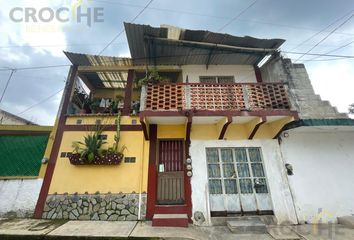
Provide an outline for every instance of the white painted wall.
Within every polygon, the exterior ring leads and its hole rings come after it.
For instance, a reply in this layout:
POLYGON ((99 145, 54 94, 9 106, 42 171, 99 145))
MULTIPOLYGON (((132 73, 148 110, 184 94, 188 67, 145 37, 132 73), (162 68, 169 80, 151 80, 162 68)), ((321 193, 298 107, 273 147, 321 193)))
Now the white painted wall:
POLYGON ((183 82, 186 82, 186 78, 188 74, 188 81, 191 83, 199 83, 199 76, 234 76, 236 83, 247 82, 257 82, 254 69, 252 65, 210 65, 207 70, 205 65, 183 65, 182 68, 183 82))
POLYGON ((39 194, 43 179, 26 179, 24 180, 0 180, 0 216, 5 216, 10 212, 15 212, 18 217, 31 217, 33 213, 39 194))
POLYGON ((199 211, 203 213, 207 221, 202 225, 210 225, 211 223, 209 205, 208 181, 207 170, 206 153, 205 148, 210 147, 261 147, 263 156, 264 166, 266 174, 271 197, 273 206, 273 210, 278 223, 297 223, 294 207, 284 167, 282 160, 278 142, 275 140, 244 140, 240 141, 216 140, 192 140, 190 150, 192 160, 193 174, 191 179, 192 191, 192 197, 193 213, 199 211))
POLYGON ((354 131, 346 132, 334 130, 331 133, 327 132, 297 132, 289 131, 289 136, 282 139, 281 149, 284 161, 293 165, 294 175, 288 176, 290 187, 292 191, 297 215, 300 223, 306 222, 314 222, 315 218, 321 208, 324 214, 323 222, 336 221, 336 216, 354 215, 354 131))
POLYGON ((8 114, 7 113, 0 110, 0 124, 5 125, 27 125, 27 123, 26 121, 8 114))

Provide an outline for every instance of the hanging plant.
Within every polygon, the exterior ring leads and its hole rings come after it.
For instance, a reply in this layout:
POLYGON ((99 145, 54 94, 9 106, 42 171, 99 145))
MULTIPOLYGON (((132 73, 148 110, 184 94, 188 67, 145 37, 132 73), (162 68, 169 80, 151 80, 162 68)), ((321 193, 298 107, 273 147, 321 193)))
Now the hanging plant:
POLYGON ((123 145, 120 149, 119 147, 120 135, 120 122, 121 114, 119 111, 117 118, 117 127, 113 145, 107 149, 102 149, 102 146, 107 143, 101 139, 101 136, 103 129, 98 126, 96 131, 90 133, 85 137, 83 142, 78 141, 73 143, 73 153, 69 157, 71 164, 78 165, 92 164, 95 165, 113 165, 120 164, 124 157, 123 151, 127 148, 123 145))

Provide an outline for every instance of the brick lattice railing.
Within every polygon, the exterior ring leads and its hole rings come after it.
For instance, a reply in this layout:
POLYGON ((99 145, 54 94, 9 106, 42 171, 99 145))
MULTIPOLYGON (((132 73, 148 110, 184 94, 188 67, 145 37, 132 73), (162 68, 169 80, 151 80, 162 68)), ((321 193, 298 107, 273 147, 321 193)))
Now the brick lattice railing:
POLYGON ((183 109, 184 87, 183 85, 172 84, 156 85, 149 84, 146 88, 146 95, 145 110, 155 110, 159 111, 168 110, 174 110, 183 109))
POLYGON ((223 110, 238 110, 245 109, 245 103, 243 93, 242 85, 236 84, 231 85, 209 84, 190 84, 190 100, 191 108, 193 109, 218 111, 223 110))
POLYGON ((247 84, 247 92, 250 110, 260 110, 285 109, 289 109, 290 107, 285 86, 282 84, 247 84))
POLYGON ((287 94, 287 89, 283 83, 248 83, 226 84, 185 83, 183 84, 169 84, 149 85, 143 88, 145 92, 142 94, 143 110, 162 111, 175 111, 183 109, 191 109, 217 111, 232 111, 249 110, 253 111, 264 110, 289 110, 290 106, 287 94))

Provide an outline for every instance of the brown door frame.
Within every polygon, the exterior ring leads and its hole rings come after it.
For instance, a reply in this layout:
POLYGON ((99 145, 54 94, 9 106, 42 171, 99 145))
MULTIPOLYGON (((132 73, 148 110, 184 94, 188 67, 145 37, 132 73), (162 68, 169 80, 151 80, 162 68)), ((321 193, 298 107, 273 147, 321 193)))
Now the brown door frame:
MULTIPOLYGON (((185 203, 185 198, 186 194, 185 187, 185 178, 187 177, 185 174, 185 169, 186 171, 185 164, 185 158, 186 160, 185 151, 185 146, 186 140, 183 138, 159 138, 161 139, 157 139, 157 148, 156 167, 156 180, 157 178, 156 187, 157 191, 156 192, 156 205, 184 205, 185 203), (183 202, 170 202, 172 203, 164 202, 159 202, 158 200, 159 178, 159 174, 160 154, 160 142, 163 141, 181 141, 182 145, 182 168, 183 168, 181 172, 183 177, 182 181, 183 193, 183 202)), ((172 175, 176 175, 177 172, 171 172, 172 175)), ((167 173, 169 172, 165 172, 163 173, 167 173)))
MULTIPOLYGON (((148 177, 147 206, 146 215, 146 219, 151 220, 155 213, 171 213, 172 210, 174 214, 175 213, 187 213, 190 223, 192 216, 192 210, 191 189, 190 178, 186 174, 186 168, 184 172, 185 204, 183 205, 171 205, 167 208, 156 205, 157 183, 157 169, 156 165, 158 160, 158 153, 157 124, 150 124, 149 127, 150 144, 149 149, 149 156, 148 177)), ((180 138, 178 139, 183 139, 185 145, 184 150, 184 154, 185 159, 189 156, 189 152, 190 140, 187 134, 186 139, 180 138)))

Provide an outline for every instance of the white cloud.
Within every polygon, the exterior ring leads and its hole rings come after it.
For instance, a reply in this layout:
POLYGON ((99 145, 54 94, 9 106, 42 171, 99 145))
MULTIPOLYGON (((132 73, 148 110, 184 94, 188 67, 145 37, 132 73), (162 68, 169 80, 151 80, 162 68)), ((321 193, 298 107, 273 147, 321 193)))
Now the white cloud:
MULTIPOLYGON (((54 20, 47 23, 39 22, 35 23, 31 22, 16 22, 12 21, 9 15, 12 8, 19 7, 24 8, 28 7, 35 8, 37 12, 42 8, 47 7, 55 9, 60 2, 62 6, 62 1, 50 1, 48 0, 44 1, 3 1, 0 10, 1 17, 0 22, 0 32, 2 36, 0 39, 1 46, 44 46, 34 48, 36 52, 44 54, 47 52, 56 57, 62 56, 62 52, 60 48, 54 48, 47 45, 61 45, 64 50, 67 43, 65 33, 63 30, 63 23, 61 23, 54 18, 54 20)), ((10 59, 14 61, 23 60, 29 61, 29 56, 26 56, 19 51, 13 51, 18 48, 4 48, 5 53, 6 52, 10 59)), ((22 17, 24 15, 19 12, 22 17)))
POLYGON ((354 67, 353 69, 354 60, 338 60, 336 61, 331 61, 320 63, 312 64, 308 64, 307 68, 313 86, 317 94, 320 94, 322 99, 328 100, 342 112, 348 112, 348 108, 349 104, 354 103, 354 67))

